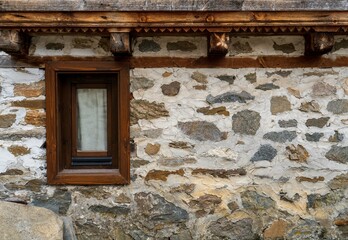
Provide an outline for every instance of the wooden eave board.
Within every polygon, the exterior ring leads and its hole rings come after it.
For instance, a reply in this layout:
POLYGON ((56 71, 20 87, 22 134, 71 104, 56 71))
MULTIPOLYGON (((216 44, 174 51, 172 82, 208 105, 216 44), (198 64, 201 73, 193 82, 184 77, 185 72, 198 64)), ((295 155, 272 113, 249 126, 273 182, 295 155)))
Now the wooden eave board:
POLYGON ((87 11, 318 11, 322 10, 335 11, 341 11, 348 10, 348 0, 259 0, 130 0, 126 1, 104 0, 30 0, 0 0, 0 11, 87 11))

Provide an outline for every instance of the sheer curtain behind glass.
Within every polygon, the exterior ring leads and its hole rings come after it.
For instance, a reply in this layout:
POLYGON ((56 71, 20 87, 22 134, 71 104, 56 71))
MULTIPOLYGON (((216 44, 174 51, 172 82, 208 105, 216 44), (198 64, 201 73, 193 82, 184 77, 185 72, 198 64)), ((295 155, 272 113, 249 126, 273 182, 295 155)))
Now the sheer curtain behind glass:
POLYGON ((77 139, 77 145, 78 151, 107 151, 107 89, 77 89, 77 139))

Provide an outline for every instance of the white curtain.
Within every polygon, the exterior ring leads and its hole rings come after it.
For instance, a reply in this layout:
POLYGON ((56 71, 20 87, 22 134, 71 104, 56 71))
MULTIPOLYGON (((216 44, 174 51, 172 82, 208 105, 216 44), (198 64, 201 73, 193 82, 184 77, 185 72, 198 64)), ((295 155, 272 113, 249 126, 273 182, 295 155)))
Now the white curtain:
POLYGON ((78 142, 77 147, 79 151, 107 151, 107 89, 77 89, 77 125, 78 133, 77 140, 78 142))

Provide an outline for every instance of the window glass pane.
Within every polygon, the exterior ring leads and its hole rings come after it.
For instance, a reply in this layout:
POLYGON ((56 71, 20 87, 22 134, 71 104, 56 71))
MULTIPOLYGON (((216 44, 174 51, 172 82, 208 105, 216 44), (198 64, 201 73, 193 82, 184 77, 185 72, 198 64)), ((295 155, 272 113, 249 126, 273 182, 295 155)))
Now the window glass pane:
POLYGON ((107 151, 107 89, 77 89, 77 151, 107 151))

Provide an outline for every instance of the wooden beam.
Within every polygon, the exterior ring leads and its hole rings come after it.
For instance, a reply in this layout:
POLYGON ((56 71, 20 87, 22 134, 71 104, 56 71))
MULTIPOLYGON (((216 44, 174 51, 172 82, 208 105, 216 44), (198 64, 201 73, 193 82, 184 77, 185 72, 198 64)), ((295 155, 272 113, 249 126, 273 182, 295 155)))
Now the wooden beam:
POLYGON ((122 55, 131 55, 131 47, 130 36, 129 32, 122 32, 120 33, 110 33, 110 50, 115 56, 122 55))
POLYGON ((347 10, 347 0, 336 0, 332 1, 324 0, 245 0, 216 0, 212 1, 202 0, 187 0, 183 1, 177 0, 163 0, 159 1, 153 0, 132 0, 126 1, 104 0, 103 1, 97 0, 37 0, 33 1, 23 0, 0 0, 0 11, 86 11, 169 11, 210 11, 219 10, 234 11, 296 11, 301 10, 305 11, 326 10, 347 10))
POLYGON ((308 56, 319 56, 327 53, 331 51, 333 47, 335 42, 334 39, 334 35, 331 33, 310 33, 305 36, 305 55, 308 56))
POLYGON ((26 55, 28 52, 29 42, 25 34, 18 32, 20 31, 12 30, 0 30, 0 51, 3 51, 11 55, 26 55))
POLYGON ((229 37, 228 33, 210 33, 209 35, 208 54, 211 56, 225 56, 228 52, 229 37))
POLYGON ((20 57, 0 56, 0 68, 32 67, 44 68, 46 62, 53 61, 130 61, 130 68, 162 68, 166 67, 197 68, 229 68, 233 69, 244 68, 321 68, 344 67, 348 67, 348 56, 336 56, 335 58, 325 57, 311 57, 267 56, 260 56, 255 58, 249 57, 232 57, 220 58, 206 57, 194 58, 150 57, 81 57, 63 56, 41 57, 30 56, 28 57, 20 57))
POLYGON ((0 14, 0 28, 15 28, 23 31, 60 33, 61 32, 76 32, 77 29, 84 33, 89 30, 98 32, 112 28, 131 28, 132 31, 141 32, 156 32, 160 33, 165 32, 171 33, 184 32, 222 32, 245 33, 257 33, 302 34, 308 32, 316 32, 318 28, 323 29, 324 27, 327 32, 344 33, 348 32, 348 11, 321 12, 224 12, 217 12, 67 12, 5 12, 0 14))

